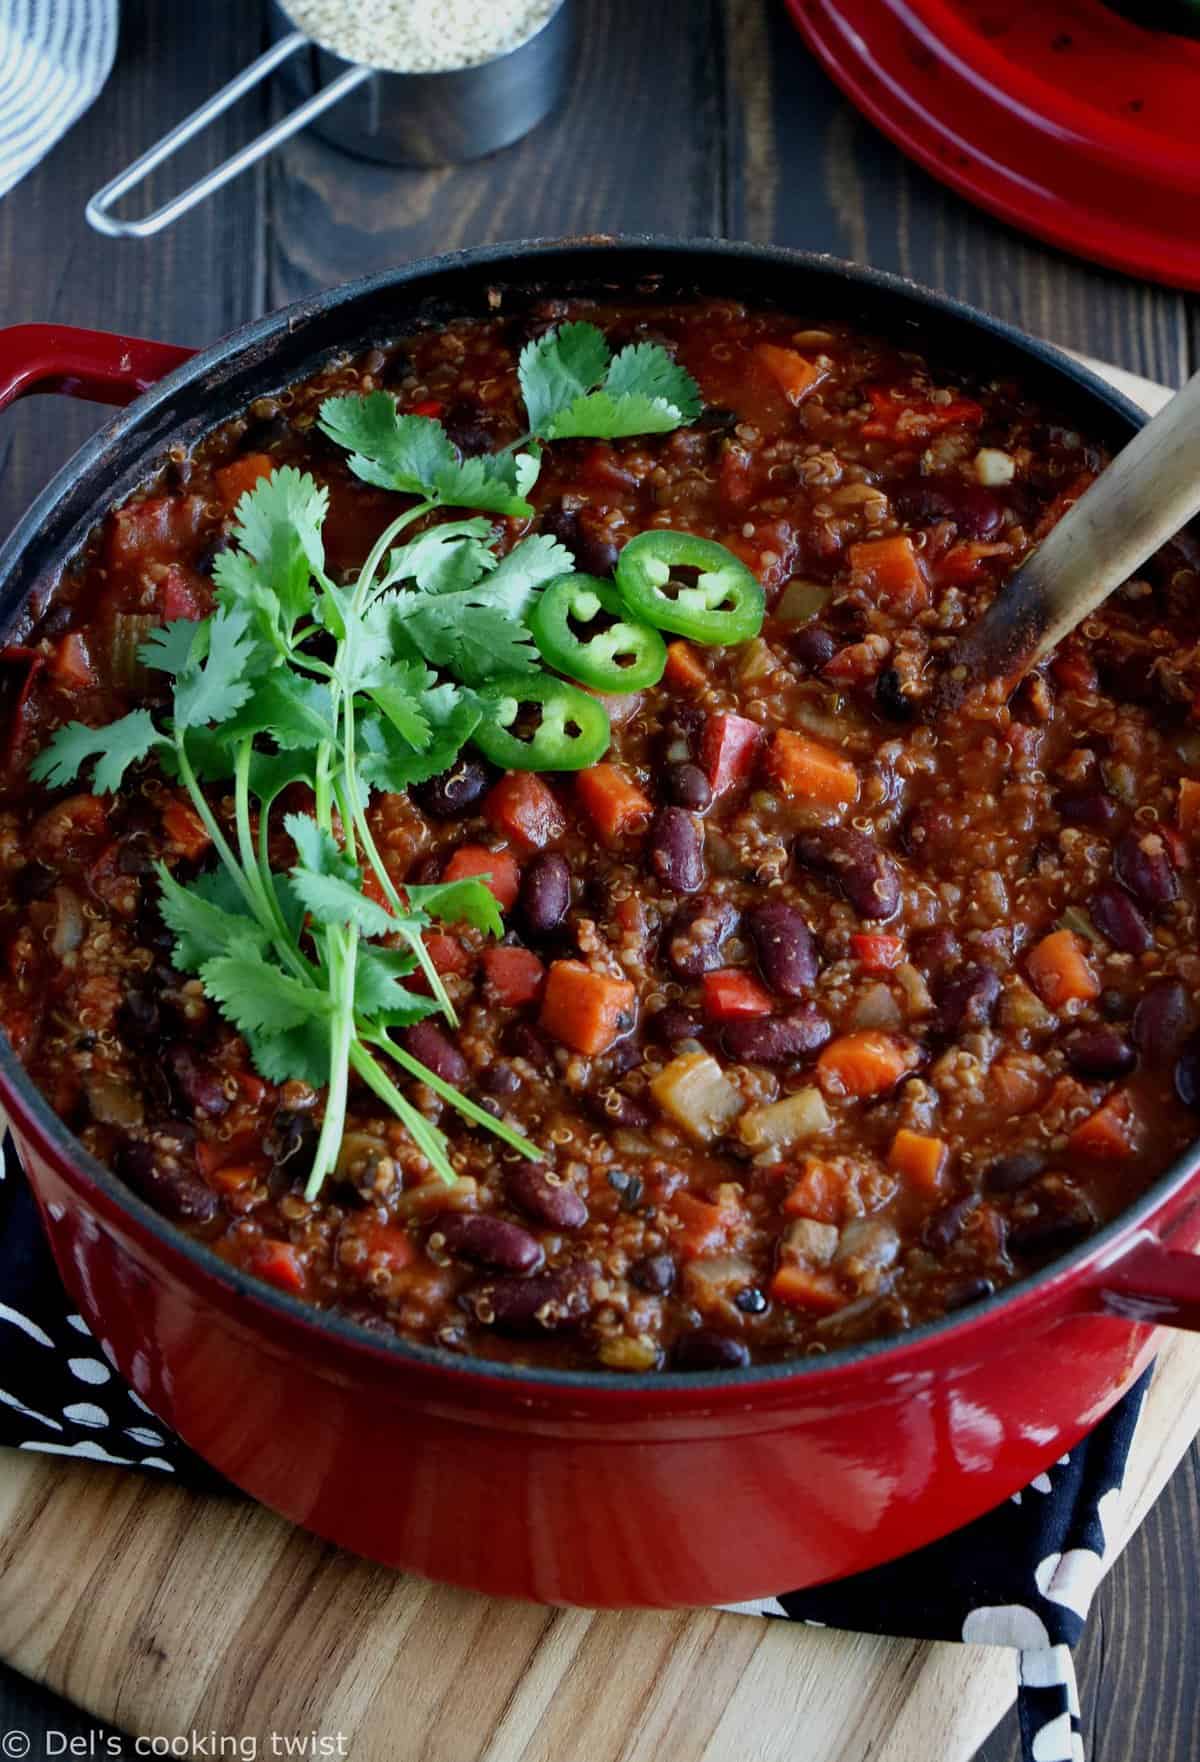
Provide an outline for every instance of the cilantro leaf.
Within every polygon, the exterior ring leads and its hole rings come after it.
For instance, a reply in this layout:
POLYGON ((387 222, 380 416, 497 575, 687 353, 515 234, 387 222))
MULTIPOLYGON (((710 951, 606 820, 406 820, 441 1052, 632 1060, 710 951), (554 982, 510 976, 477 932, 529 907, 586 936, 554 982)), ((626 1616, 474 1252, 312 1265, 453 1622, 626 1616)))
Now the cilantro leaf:
POLYGON ((395 398, 385 391, 374 391, 364 396, 348 395, 326 399, 321 405, 319 425, 327 436, 351 453, 349 466, 362 480, 376 486, 415 495, 428 495, 436 490, 440 473, 456 468, 455 451, 442 425, 433 418, 399 414, 395 398))
POLYGON ((675 361, 661 345, 645 342, 627 346, 615 356, 604 379, 604 390, 615 399, 641 397, 673 406, 679 413, 675 426, 693 422, 701 413, 704 404, 697 385, 689 372, 675 361))
POLYGON ((550 535, 539 535, 522 541, 491 570, 463 589, 433 593, 401 593, 390 597, 396 618, 409 638, 432 665, 449 668, 463 681, 476 685, 505 672, 531 672, 539 666, 539 656, 524 621, 539 587, 574 568, 571 553, 550 535))
POLYGON ((575 558, 569 549, 549 533, 526 537, 502 558, 486 582, 489 599, 517 615, 524 616, 532 605, 535 591, 564 575, 575 571, 575 558))
POLYGON ((282 667, 271 670, 254 691, 253 695, 221 729, 221 740, 232 743, 259 732, 269 732, 280 749, 287 750, 313 750, 321 744, 336 739, 328 686, 282 667))
POLYGON ((534 509, 526 499, 522 485, 528 487, 537 476, 528 464, 520 466, 517 458, 506 453, 472 455, 438 470, 434 485, 439 500, 446 506, 475 508, 517 518, 533 516, 534 509))
POLYGON ((361 779, 371 787, 396 794, 447 771, 478 724, 482 712, 478 697, 447 682, 422 696, 422 709, 433 731, 428 745, 418 752, 398 737, 391 724, 380 715, 363 717, 358 724, 360 748, 357 767, 361 779))
POLYGON ((574 322, 560 326, 529 342, 521 352, 518 374, 531 432, 538 435, 547 434, 552 420, 558 411, 573 403, 602 380, 610 362, 610 350, 602 332, 594 325, 584 322, 574 322))
POLYGON ((207 652, 209 620, 178 619, 152 631, 138 650, 138 659, 146 667, 177 676, 194 664, 198 664, 207 652))
POLYGON ((55 788, 64 786, 74 780, 88 760, 96 758, 92 789, 98 795, 117 791, 128 767, 144 758, 157 747, 170 744, 157 730, 148 711, 140 709, 101 728, 93 728, 78 722, 72 722, 57 730, 48 743, 34 758, 30 767, 30 776, 55 788))
POLYGON ((185 887, 160 863, 155 866, 161 892, 160 909, 164 922, 176 938, 172 964, 184 971, 198 971, 207 960, 236 953, 262 955, 266 946, 266 934, 246 910, 239 894, 223 870, 185 887), (226 881, 235 898, 217 903, 213 881, 226 881))
POLYGON ((432 727, 421 700, 434 678, 421 663, 398 662, 365 688, 371 700, 404 740, 419 750, 427 747, 432 737, 432 727))
POLYGON ((407 950, 394 950, 360 945, 356 966, 354 1003, 356 1011, 363 1017, 381 1026, 407 1025, 437 1011, 438 1005, 434 999, 406 989, 402 981, 416 969, 416 958, 407 950))
POLYGON ((199 971, 204 990, 248 1041, 256 1069, 272 1083, 296 1079, 319 1087, 329 1079, 329 1024, 333 1005, 328 993, 294 978, 260 957, 239 954, 208 959, 199 971))
POLYGON ((363 895, 361 871, 310 815, 292 814, 285 817, 285 826, 296 845, 300 860, 290 871, 291 890, 318 924, 328 928, 351 926, 367 937, 391 934, 398 925, 390 911, 363 895))
POLYGON ((294 467, 284 466, 261 478, 253 490, 244 494, 237 506, 233 533, 242 549, 257 562, 287 613, 296 620, 308 610, 310 577, 324 572, 323 524, 328 510, 328 490, 294 467))
POLYGON ((488 570, 495 566, 495 558, 486 542, 492 535, 492 524, 480 518, 448 522, 434 526, 390 554, 386 573, 380 585, 380 591, 400 580, 414 579, 422 590, 433 593, 461 590, 472 585, 488 570))
POLYGON ((612 439, 646 434, 671 432, 682 425, 685 420, 680 409, 665 399, 648 396, 637 392, 615 397, 606 389, 601 389, 575 401, 555 415, 548 431, 548 438, 557 439, 592 437, 612 439))
POLYGON ((177 678, 174 699, 174 721, 177 731, 225 721, 251 696, 252 683, 246 676, 257 647, 248 630, 248 617, 244 610, 229 611, 219 610, 208 622, 207 653, 203 660, 191 662, 177 678))
POLYGON ((448 922, 465 922, 496 937, 504 935, 504 924, 497 900, 483 880, 472 877, 446 883, 406 886, 405 891, 411 909, 448 922))

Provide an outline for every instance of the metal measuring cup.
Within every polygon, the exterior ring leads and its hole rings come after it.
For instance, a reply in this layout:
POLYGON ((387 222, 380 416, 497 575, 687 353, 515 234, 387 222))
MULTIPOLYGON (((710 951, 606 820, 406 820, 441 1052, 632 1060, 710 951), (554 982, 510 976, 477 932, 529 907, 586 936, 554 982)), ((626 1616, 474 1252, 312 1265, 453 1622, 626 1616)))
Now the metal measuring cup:
POLYGON ((476 65, 440 72, 395 72, 348 61, 299 31, 280 0, 269 0, 273 46, 90 198, 84 211, 91 226, 107 236, 144 238, 160 231, 311 122, 321 137, 357 156, 397 166, 428 166, 469 161, 510 145, 534 128, 560 100, 568 84, 576 38, 575 0, 563 0, 535 33, 515 48, 476 65), (189 187, 143 218, 123 219, 111 213, 115 203, 183 145, 278 68, 287 94, 301 100, 299 106, 189 187))

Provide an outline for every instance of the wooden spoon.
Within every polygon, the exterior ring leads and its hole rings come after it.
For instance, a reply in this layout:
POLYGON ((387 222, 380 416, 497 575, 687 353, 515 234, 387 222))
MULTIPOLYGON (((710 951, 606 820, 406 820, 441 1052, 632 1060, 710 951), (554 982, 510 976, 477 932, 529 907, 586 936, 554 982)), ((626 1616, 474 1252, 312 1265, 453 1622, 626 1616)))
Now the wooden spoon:
POLYGON ((1135 573, 1157 548, 1177 534, 1200 510, 1200 376, 1199 372, 1136 434, 1007 581, 990 606, 958 639, 932 701, 935 714, 954 709, 974 686, 998 679, 1010 688, 1092 610, 1135 573))

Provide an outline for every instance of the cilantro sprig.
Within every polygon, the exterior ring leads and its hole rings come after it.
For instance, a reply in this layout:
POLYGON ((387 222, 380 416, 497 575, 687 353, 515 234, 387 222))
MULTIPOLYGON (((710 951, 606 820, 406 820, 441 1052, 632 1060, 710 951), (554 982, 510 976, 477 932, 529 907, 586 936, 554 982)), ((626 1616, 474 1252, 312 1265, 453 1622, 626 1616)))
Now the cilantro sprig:
POLYGON ((65 787, 90 766, 94 793, 116 793, 130 767, 153 761, 185 790, 212 843, 216 866, 186 883, 159 864, 162 915, 175 940, 174 965, 192 974, 246 1041, 257 1071, 274 1083, 297 1078, 327 1091, 322 1125, 305 1191, 313 1199, 338 1160, 353 1071, 396 1116, 442 1179, 454 1181, 446 1137, 395 1083, 395 1068, 419 1079, 469 1121, 531 1159, 541 1154, 508 1123, 493 1117, 411 1055, 394 1034, 436 1011, 455 1024, 455 1009, 424 942, 434 921, 464 922, 495 936, 504 926, 485 877, 432 886, 396 886, 376 844, 368 813, 372 791, 401 791, 446 770, 479 724, 489 682, 539 671, 527 618, 543 587, 572 568, 572 554, 549 535, 529 536, 498 557, 491 516, 527 518, 544 441, 666 432, 699 414, 700 396, 691 377, 655 344, 634 345, 613 356, 597 327, 574 322, 528 344, 518 362, 529 432, 502 452, 464 459, 436 419, 401 414, 389 393, 330 398, 320 408, 322 430, 348 451, 351 470, 363 480, 415 499, 386 526, 352 582, 335 581, 327 569, 323 531, 329 493, 308 474, 284 465, 240 498, 228 547, 214 563, 215 611, 202 621, 177 620, 153 632, 138 652, 142 664, 170 680, 170 707, 159 715, 142 706, 101 729, 73 722, 58 730, 30 767, 34 779, 65 787), (311 812, 279 814, 280 797, 297 782, 311 791, 311 812), (423 518, 454 508, 475 513, 407 535, 423 518), (233 812, 219 819, 204 785, 220 784, 233 812), (429 996, 408 987, 423 972, 429 996))

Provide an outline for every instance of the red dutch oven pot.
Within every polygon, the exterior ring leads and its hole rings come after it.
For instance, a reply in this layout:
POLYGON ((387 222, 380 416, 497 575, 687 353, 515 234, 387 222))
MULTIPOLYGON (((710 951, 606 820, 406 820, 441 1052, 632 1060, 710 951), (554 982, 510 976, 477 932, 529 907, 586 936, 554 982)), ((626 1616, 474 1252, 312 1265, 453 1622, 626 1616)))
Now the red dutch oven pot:
MULTIPOLYGON (((386 1340, 262 1286, 175 1231, 81 1148, 32 1086, 5 1042, 0 1047, 0 1091, 64 1281, 120 1371, 161 1419, 245 1492, 320 1535, 378 1561, 485 1591, 567 1604, 664 1606, 729 1602, 856 1572, 920 1546, 996 1505, 1071 1447, 1135 1380, 1153 1353, 1155 1323, 1200 1329, 1200 1152, 1189 1153, 1115 1223, 1037 1276, 961 1314, 894 1339, 784 1365, 702 1375, 621 1376, 511 1368, 386 1340)), ((136 339, 34 324, 0 333, 0 403, 39 389, 131 405, 91 440, 40 497, 0 553, 0 633, 19 629, 23 609, 100 517, 154 467, 169 444, 188 443, 256 397, 309 373, 332 354, 402 333, 413 324, 490 310, 496 292, 696 290, 851 320, 961 363, 1019 377, 1044 402, 1114 446, 1143 420, 1136 409, 1060 354, 949 300, 894 278, 820 258, 709 241, 593 241, 495 248, 422 264, 330 292, 255 322, 199 354, 136 339)))

